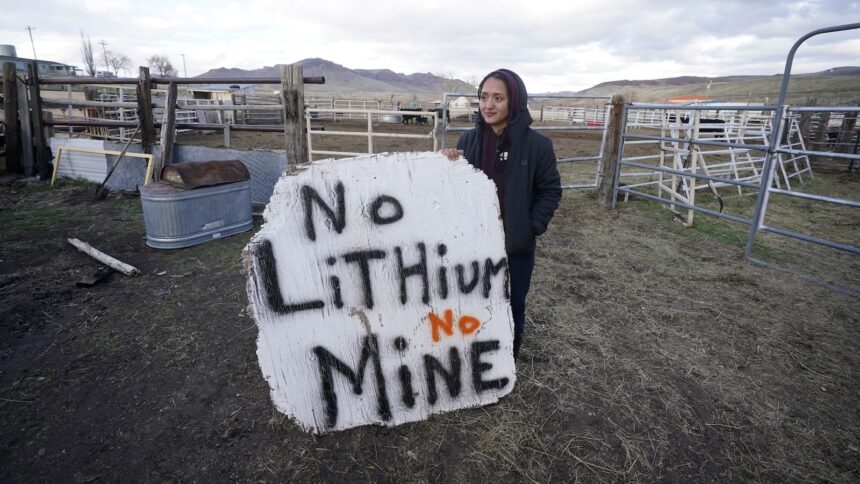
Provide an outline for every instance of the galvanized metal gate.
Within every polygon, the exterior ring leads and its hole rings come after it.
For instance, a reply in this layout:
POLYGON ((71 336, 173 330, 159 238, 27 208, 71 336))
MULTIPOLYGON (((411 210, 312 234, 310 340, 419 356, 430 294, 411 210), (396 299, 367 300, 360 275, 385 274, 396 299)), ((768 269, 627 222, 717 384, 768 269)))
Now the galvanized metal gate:
MULTIPOLYGON (((561 158, 557 159, 557 163, 573 163, 589 161, 597 161, 594 181, 590 183, 578 184, 563 184, 562 189, 596 188, 601 170, 601 163, 607 138, 608 122, 611 96, 574 95, 549 95, 529 96, 529 100, 540 99, 563 99, 574 100, 589 99, 606 100, 604 106, 596 113, 584 112, 581 116, 581 123, 577 124, 572 122, 568 125, 546 126, 532 126, 534 130, 547 132, 556 131, 580 131, 601 132, 601 138, 598 153, 586 156, 561 158)), ((473 127, 452 126, 449 121, 450 114, 449 105, 449 99, 462 97, 467 98, 478 98, 477 93, 444 93, 442 104, 442 121, 443 125, 442 148, 446 147, 448 132, 463 132, 467 131, 473 127)), ((471 108, 466 108, 466 112, 471 112, 471 108)))
POLYGON ((786 169, 781 156, 795 161, 797 156, 824 156, 855 161, 860 159, 860 154, 817 151, 783 141, 791 129, 790 114, 812 110, 819 111, 838 111, 855 115, 860 111, 860 107, 850 106, 804 108, 790 107, 785 104, 787 89, 794 56, 799 46, 808 39, 817 35, 860 28, 860 22, 816 30, 801 37, 793 46, 788 55, 783 76, 778 103, 771 106, 719 105, 720 111, 768 113, 770 128, 762 128, 763 135, 757 140, 748 136, 748 125, 738 126, 723 119, 722 138, 702 136, 702 112, 714 112, 715 107, 707 105, 689 106, 654 104, 629 104, 624 107, 621 141, 613 187, 613 209, 619 193, 646 198, 749 226, 745 255, 751 262, 764 265, 768 262, 753 257, 752 250, 757 234, 762 231, 826 246, 860 255, 860 247, 770 225, 765 223, 769 197, 773 194, 859 208, 860 201, 807 193, 782 188, 775 177, 777 168, 786 169), (755 210, 750 219, 695 205, 696 180, 703 181, 712 186, 717 183, 755 190, 757 194, 755 210), (759 164, 752 163, 755 176, 749 177, 718 175, 709 172, 706 164, 697 164, 703 153, 717 153, 706 147, 716 147, 723 151, 732 150, 739 154, 760 154, 759 164), (625 149, 642 143, 670 143, 669 150, 673 149, 683 154, 683 163, 674 162, 670 168, 661 159, 657 166, 641 163, 643 157, 625 156, 625 149), (642 128, 643 114, 659 112, 661 135, 635 134, 631 129, 642 128), (686 186, 686 191, 670 190, 659 184, 657 194, 644 193, 639 187, 658 183, 669 176, 673 187, 686 186), (657 174, 659 181, 626 186, 620 183, 621 176, 638 177, 657 174), (645 171, 622 174, 624 166, 645 171), (663 197, 664 191, 672 192, 668 198, 663 197), (686 122, 680 123, 686 112, 686 122))

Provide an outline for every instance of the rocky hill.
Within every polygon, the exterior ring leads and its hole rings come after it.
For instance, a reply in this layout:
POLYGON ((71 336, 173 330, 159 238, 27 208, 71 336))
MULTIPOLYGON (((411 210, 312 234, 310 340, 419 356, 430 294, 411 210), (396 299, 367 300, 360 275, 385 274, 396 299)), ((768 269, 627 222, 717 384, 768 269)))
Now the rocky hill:
MULTIPOLYGON (((325 85, 308 85, 305 90, 309 96, 341 96, 353 98, 418 98, 423 100, 438 99, 442 92, 472 92, 476 88, 465 82, 429 73, 402 74, 388 69, 351 69, 324 59, 312 58, 300 61, 306 76, 325 76, 325 85)), ((778 96, 782 74, 767 75, 746 75, 711 77, 689 76, 644 80, 619 80, 603 82, 577 94, 603 95, 623 94, 630 100, 636 102, 663 102, 674 96, 698 95, 731 102, 775 102, 778 96)), ((834 68, 815 73, 792 75, 789 90, 789 102, 797 103, 814 97, 820 105, 848 103, 855 104, 860 100, 860 67, 849 66, 834 68)), ((199 76, 221 78, 280 77, 280 64, 253 70, 230 68, 213 69, 199 76)), ((576 94, 571 91, 551 94, 576 94)))
MULTIPOLYGON (((310 58, 298 62, 303 68, 304 76, 323 76, 327 79, 325 85, 309 85, 305 87, 310 94, 338 93, 343 95, 356 94, 374 95, 378 96, 390 94, 400 95, 411 94, 423 94, 437 96, 444 91, 474 91, 474 87, 461 80, 447 78, 430 73, 401 74, 387 69, 351 69, 330 61, 318 58, 310 58)), ((196 77, 231 78, 280 77, 280 64, 253 70, 246 70, 235 68, 219 68, 208 71, 196 77)))

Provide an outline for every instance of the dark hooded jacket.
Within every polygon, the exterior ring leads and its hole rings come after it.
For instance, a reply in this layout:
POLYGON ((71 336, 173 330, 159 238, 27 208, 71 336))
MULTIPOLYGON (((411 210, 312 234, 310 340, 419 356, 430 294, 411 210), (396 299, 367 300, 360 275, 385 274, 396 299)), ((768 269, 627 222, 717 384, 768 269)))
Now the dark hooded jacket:
MULTIPOLYGON (((531 128, 532 118, 527 108, 527 93, 524 83, 518 75, 508 70, 502 69, 496 72, 503 74, 509 93, 509 101, 515 102, 517 106, 509 106, 508 126, 499 137, 499 144, 507 148, 507 160, 503 161, 504 175, 504 207, 503 222, 505 233, 506 250, 508 254, 528 254, 535 250, 535 237, 544 233, 559 203, 562 193, 552 141, 531 128)), ((474 166, 480 169, 482 131, 490 128, 479 114, 475 128, 464 133, 459 140, 457 148, 464 151, 465 158, 474 166)))

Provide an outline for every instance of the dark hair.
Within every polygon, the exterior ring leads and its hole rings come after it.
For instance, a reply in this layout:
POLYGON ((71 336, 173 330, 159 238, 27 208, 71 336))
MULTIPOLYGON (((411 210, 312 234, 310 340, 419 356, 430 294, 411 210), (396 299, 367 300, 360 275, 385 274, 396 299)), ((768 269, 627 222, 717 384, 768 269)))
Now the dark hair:
POLYGON ((511 88, 508 84, 508 82, 505 77, 501 72, 497 71, 493 71, 484 78, 479 85, 478 93, 479 97, 483 89, 483 86, 488 79, 493 78, 502 81, 505 86, 506 90, 506 94, 509 98, 511 94, 511 88))

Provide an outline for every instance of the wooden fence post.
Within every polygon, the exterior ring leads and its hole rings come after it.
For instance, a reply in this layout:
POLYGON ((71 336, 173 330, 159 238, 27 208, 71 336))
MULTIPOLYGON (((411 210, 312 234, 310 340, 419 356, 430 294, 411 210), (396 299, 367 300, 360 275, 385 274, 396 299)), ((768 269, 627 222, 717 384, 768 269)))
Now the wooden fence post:
MULTIPOLYGON (((54 117, 52 112, 47 111, 43 113, 43 121, 46 128, 45 133, 46 140, 49 140, 54 137, 55 131, 52 122, 54 117)), ((52 168, 48 166, 48 177, 50 178, 52 172, 52 168)), ((49 147, 47 145, 46 149, 49 147)))
POLYGON ((618 170, 617 161, 618 153, 621 147, 622 134, 624 127, 622 124, 625 99, 622 95, 613 95, 611 102, 611 110, 606 129, 608 134, 606 144, 601 162, 601 168, 598 183, 598 203, 603 208, 608 209, 612 207, 613 187, 616 171, 618 170))
POLYGON ((33 137, 35 145, 36 163, 36 170, 41 180, 45 180, 49 179, 52 173, 49 163, 48 145, 45 134, 45 126, 43 120, 44 112, 43 114, 40 92, 38 69, 36 61, 29 62, 28 69, 29 79, 30 105, 32 112, 31 118, 33 129, 33 137))
POLYGON ((35 165, 33 143, 31 119, 27 93, 28 93, 27 85, 21 78, 16 79, 18 96, 17 103, 19 130, 19 138, 21 159, 20 163, 22 169, 21 173, 26 176, 32 176, 34 171, 35 165))
POLYGON ((282 96, 284 104, 284 128, 286 155, 288 165, 291 169, 297 164, 308 162, 308 154, 307 141, 303 133, 304 123, 303 67, 299 65, 281 65, 282 96))
MULTIPOLYGON (((143 152, 147 154, 151 154, 155 139, 154 122, 152 104, 151 80, 149 68, 145 67, 140 67, 137 89, 138 117, 140 125, 142 145, 143 152)), ((160 178, 160 170, 156 170, 154 175, 156 179, 160 178)))
POLYGON ((16 64, 8 62, 3 64, 3 108, 5 116, 6 129, 5 127, 6 172, 11 173, 22 174, 21 158, 19 140, 18 104, 17 95, 17 79, 16 64))
POLYGON ((168 92, 162 120, 160 145, 161 151, 161 158, 154 171, 159 173, 159 179, 162 167, 172 164, 175 138, 175 119, 177 96, 177 86, 174 82, 170 82, 168 86, 168 92))

